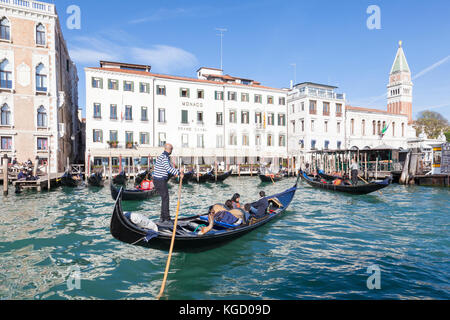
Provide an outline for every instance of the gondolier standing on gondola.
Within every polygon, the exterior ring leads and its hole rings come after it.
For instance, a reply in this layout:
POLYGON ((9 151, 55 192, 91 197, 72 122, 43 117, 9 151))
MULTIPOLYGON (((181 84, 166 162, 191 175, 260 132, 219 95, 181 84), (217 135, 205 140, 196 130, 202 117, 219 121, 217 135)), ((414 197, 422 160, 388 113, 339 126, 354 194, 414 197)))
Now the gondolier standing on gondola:
POLYGON ((172 176, 180 176, 181 181, 183 179, 184 173, 183 169, 179 170, 171 166, 170 157, 174 148, 171 144, 166 144, 164 148, 164 152, 157 158, 154 169, 153 175, 154 181, 154 185, 156 190, 161 197, 161 215, 160 222, 168 224, 171 222, 169 208, 168 179, 172 176))
POLYGON ((350 169, 351 169, 351 177, 352 185, 357 185, 358 181, 359 170, 359 166, 355 159, 353 158, 352 157, 352 161, 350 169))

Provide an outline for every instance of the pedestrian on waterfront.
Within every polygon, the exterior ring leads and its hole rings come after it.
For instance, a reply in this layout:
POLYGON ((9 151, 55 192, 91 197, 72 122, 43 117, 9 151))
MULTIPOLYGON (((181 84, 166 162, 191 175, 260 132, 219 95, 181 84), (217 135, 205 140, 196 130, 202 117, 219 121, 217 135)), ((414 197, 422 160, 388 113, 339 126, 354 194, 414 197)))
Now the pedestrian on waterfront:
POLYGON ((160 222, 167 225, 171 223, 171 219, 169 209, 168 179, 172 176, 180 176, 181 181, 184 176, 184 172, 182 168, 180 171, 175 168, 171 165, 170 156, 173 150, 173 146, 170 144, 166 144, 164 147, 164 151, 157 159, 154 167, 153 178, 155 188, 158 193, 161 197, 161 213, 160 222))
POLYGON ((355 159, 353 158, 352 157, 351 168, 351 177, 352 185, 357 185, 358 181, 359 170, 359 166, 355 159))

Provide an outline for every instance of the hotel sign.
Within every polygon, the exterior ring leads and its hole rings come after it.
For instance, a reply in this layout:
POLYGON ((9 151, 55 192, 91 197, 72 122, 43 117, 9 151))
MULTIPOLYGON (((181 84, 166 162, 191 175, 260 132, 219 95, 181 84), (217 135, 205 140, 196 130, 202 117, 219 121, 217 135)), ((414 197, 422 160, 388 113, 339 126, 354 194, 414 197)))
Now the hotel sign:
POLYGON ((182 106, 185 107, 201 107, 199 108, 203 107, 203 103, 199 102, 182 102, 182 106))

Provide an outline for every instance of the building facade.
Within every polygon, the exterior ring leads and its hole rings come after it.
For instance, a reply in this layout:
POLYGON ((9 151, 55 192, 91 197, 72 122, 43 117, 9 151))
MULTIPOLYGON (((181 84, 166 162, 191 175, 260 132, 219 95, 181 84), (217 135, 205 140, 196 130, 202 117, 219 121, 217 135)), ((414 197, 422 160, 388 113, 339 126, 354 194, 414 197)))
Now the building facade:
POLYGON ((86 111, 87 161, 93 161, 95 165, 108 164, 110 160, 114 166, 120 158, 127 163, 132 159, 146 164, 147 158, 157 156, 166 142, 175 145, 174 156, 179 157, 184 164, 212 164, 216 161, 229 164, 266 162, 277 163, 287 155, 287 90, 266 87, 254 80, 224 75, 222 71, 214 68, 200 68, 197 72, 197 78, 192 78, 155 74, 150 72, 150 66, 134 65, 102 61, 99 68, 85 68, 87 103, 86 111))
POLYGON ((79 132, 77 116, 78 104, 78 80, 76 66, 70 59, 65 41, 63 37, 57 13, 53 4, 34 1, 24 1, 2 0, 0 4, 0 97, 1 119, 0 126, 1 148, 0 152, 21 162, 38 159, 41 165, 49 163, 51 172, 62 172, 66 166, 67 160, 71 161, 78 156, 79 149, 74 134, 79 132))

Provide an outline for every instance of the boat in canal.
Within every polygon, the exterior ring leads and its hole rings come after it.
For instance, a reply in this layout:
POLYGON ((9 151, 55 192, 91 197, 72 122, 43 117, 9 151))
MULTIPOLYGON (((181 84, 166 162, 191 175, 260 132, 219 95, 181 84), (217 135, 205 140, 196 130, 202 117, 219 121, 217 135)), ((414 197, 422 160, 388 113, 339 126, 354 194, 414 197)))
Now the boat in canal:
POLYGON ((66 171, 62 177, 61 176, 60 182, 62 186, 71 187, 77 187, 81 185, 83 183, 83 179, 77 174, 73 174, 67 171, 66 171))
POLYGON ((92 174, 88 177, 88 183, 90 186, 97 187, 103 187, 104 185, 103 176, 101 172, 97 172, 92 174))
POLYGON ((208 175, 209 181, 210 182, 223 182, 232 175, 232 171, 234 170, 230 170, 226 172, 222 173, 218 173, 216 178, 214 171, 214 170, 208 175))
MULTIPOLYGON (((187 184, 192 178, 194 174, 194 171, 191 171, 184 173, 182 184, 187 184)), ((177 175, 176 177, 172 177, 172 181, 177 183, 178 185, 179 181, 179 177, 177 175)))
POLYGON ((125 171, 121 171, 119 174, 114 177, 113 178, 112 182, 115 184, 120 185, 125 185, 127 180, 126 174, 125 171))
POLYGON ((156 189, 148 190, 146 191, 138 189, 139 188, 133 189, 124 189, 121 187, 117 187, 113 184, 110 184, 111 195, 114 200, 117 200, 120 193, 123 201, 136 201, 145 200, 153 197, 157 195, 157 193, 156 189))
POLYGON ((259 177, 262 183, 270 183, 277 182, 283 179, 284 178, 280 175, 270 174, 259 174, 259 177))
POLYGON ((382 181, 373 181, 367 184, 351 185, 336 185, 332 183, 332 180, 327 180, 323 178, 324 182, 319 181, 315 181, 313 177, 309 176, 303 171, 300 175, 306 183, 315 188, 323 189, 331 191, 335 191, 340 192, 357 195, 363 195, 378 191, 385 188, 390 185, 392 179, 388 178, 382 181))
MULTIPOLYGON (((203 235, 199 235, 198 231, 208 223, 208 214, 202 214, 186 218, 178 219, 174 250, 183 252, 198 251, 203 251, 215 248, 240 237, 263 226, 272 221, 283 216, 294 197, 296 192, 299 178, 293 187, 282 192, 268 197, 269 203, 268 214, 262 218, 257 220, 252 218, 238 226, 215 221, 213 229, 209 232, 203 235)), ((122 198, 124 194, 124 190, 120 189, 113 211, 110 226, 110 231, 112 236, 116 239, 125 243, 154 249, 165 250, 169 249, 173 231, 173 226, 161 224, 160 222, 154 222, 155 230, 144 229, 131 222, 131 213, 124 213, 122 207, 122 198)))

